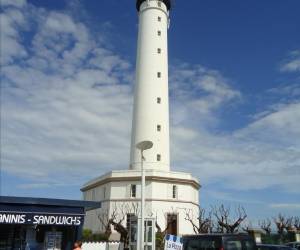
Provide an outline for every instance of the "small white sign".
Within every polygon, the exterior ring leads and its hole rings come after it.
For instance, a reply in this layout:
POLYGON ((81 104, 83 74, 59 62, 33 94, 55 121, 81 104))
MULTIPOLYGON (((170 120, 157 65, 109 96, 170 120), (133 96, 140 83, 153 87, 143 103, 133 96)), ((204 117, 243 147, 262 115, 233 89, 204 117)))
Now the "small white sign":
POLYGON ((165 250, 182 250, 183 248, 183 243, 182 238, 174 235, 168 235, 170 234, 166 235, 165 240, 165 250))

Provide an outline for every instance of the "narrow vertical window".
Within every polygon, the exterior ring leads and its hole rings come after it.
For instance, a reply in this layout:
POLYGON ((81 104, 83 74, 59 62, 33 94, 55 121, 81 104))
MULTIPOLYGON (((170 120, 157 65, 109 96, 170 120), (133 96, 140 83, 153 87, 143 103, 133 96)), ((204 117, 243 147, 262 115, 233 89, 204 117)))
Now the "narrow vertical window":
POLYGON ((159 1, 157 3, 159 8, 160 6, 161 8, 161 2, 159 1))
POLYGON ((129 230, 131 223, 132 220, 135 216, 136 215, 132 213, 128 213, 126 217, 126 228, 129 230))
POLYGON ((103 190, 103 197, 105 200, 106 196, 106 187, 104 187, 103 190))
POLYGON ((160 22, 161 22, 161 17, 159 15, 157 20, 160 22))
POLYGON ((160 54, 161 52, 161 48, 157 48, 157 53, 160 54))
POLYGON ((161 37, 161 31, 159 29, 157 33, 159 37, 160 35, 161 37))
POLYGON ((172 198, 177 198, 177 187, 178 186, 174 185, 172 187, 172 198))
POLYGON ((160 78, 161 78, 161 72, 157 72, 157 77, 160 78))
POLYGON ((157 97, 157 103, 160 104, 161 102, 161 98, 159 97, 157 97))
POLYGON ((133 198, 137 197, 136 196, 136 185, 134 184, 131 185, 130 196, 133 198))
POLYGON ((157 154, 157 161, 161 161, 161 155, 159 154, 157 154))
POLYGON ((161 131, 161 125, 157 125, 157 131, 161 131))

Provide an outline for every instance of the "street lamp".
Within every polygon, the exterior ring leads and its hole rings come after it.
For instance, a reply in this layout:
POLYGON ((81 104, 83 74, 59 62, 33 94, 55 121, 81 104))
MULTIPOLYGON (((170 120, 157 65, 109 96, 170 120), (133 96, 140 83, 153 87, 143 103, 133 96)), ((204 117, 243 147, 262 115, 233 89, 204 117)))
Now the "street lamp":
POLYGON ((137 144, 136 143, 136 148, 140 150, 141 152, 141 221, 140 237, 140 250, 144 250, 144 216, 145 198, 144 192, 145 190, 145 175, 143 166, 143 162, 145 159, 143 155, 143 151, 149 149, 153 147, 153 142, 151 141, 142 141, 137 144))

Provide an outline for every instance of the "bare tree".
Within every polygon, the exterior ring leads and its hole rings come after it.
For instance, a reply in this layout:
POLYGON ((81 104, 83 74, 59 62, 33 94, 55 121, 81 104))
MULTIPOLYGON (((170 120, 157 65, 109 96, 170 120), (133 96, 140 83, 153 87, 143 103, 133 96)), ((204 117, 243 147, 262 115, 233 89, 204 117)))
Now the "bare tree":
POLYGON ((166 227, 165 227, 163 231, 157 222, 156 220, 155 224, 157 231, 157 233, 162 234, 164 236, 166 235, 169 228, 172 223, 172 221, 167 222, 166 227))
POLYGON ((294 216, 293 223, 294 228, 298 231, 300 231, 300 217, 296 216, 295 218, 294 216))
POLYGON ((294 224, 293 226, 294 222, 294 217, 288 217, 286 220, 286 229, 285 227, 286 231, 290 232, 288 231, 294 231, 295 229, 294 224))
POLYGON ((104 232, 105 238, 107 238, 108 239, 112 232, 111 227, 111 223, 110 225, 108 210, 103 210, 99 215, 98 213, 98 218, 101 224, 102 228, 103 230, 104 228, 104 232))
MULTIPOLYGON (((166 215, 171 214, 176 214, 176 212, 173 207, 171 207, 170 212, 166 213, 163 212, 165 211, 161 211, 161 212, 164 216, 166 223, 164 230, 163 231, 161 227, 157 222, 157 218, 155 224, 157 231, 157 233, 162 234, 164 237, 167 234, 168 230, 173 222, 174 221, 168 221, 168 216, 166 215)), ((150 215, 153 216, 153 213, 150 215)))
MULTIPOLYGON (((167 215, 168 213, 164 213, 162 210, 162 212, 164 215, 166 223, 164 230, 163 231, 161 227, 157 222, 157 220, 156 219, 155 225, 157 230, 156 235, 156 248, 159 250, 164 248, 164 239, 167 233, 173 222, 172 220, 168 220, 167 215)), ((176 213, 176 210, 175 212, 172 206, 171 208, 171 212, 169 214, 172 213, 176 213)))
POLYGON ((265 231, 267 235, 270 235, 271 233, 271 224, 272 224, 270 219, 266 219, 266 220, 259 221, 259 225, 261 229, 265 231))
POLYGON ((245 232, 249 233, 253 228, 251 221, 249 222, 243 226, 242 225, 242 230, 245 232))
POLYGON ((219 208, 215 207, 212 208, 213 212, 213 214, 216 218, 218 227, 217 231, 224 233, 232 233, 237 232, 238 229, 241 223, 245 220, 247 216, 244 208, 240 206, 236 208, 236 216, 237 218, 233 220, 230 217, 230 207, 226 207, 222 204, 219 208))
POLYGON ((127 225, 124 225, 124 221, 126 217, 129 214, 133 214, 137 215, 139 212, 139 208, 138 203, 123 203, 119 204, 115 203, 111 213, 109 215, 108 209, 103 211, 103 212, 98 215, 98 218, 102 226, 102 229, 104 229, 104 234, 107 238, 108 239, 112 232, 111 227, 112 225, 114 229, 114 230, 118 232, 120 235, 120 241, 125 243, 124 244, 124 248, 128 247, 129 241, 129 228, 127 228, 127 225))
POLYGON ((291 223, 291 222, 290 218, 285 218, 285 216, 280 213, 279 212, 278 216, 273 218, 273 220, 277 228, 277 230, 278 234, 282 236, 285 230, 287 230, 287 229, 291 223))
POLYGON ((185 213, 185 220, 189 221, 191 224, 193 228, 193 230, 195 234, 204 233, 211 233, 213 229, 212 214, 212 212, 209 212, 207 217, 206 215, 206 212, 204 208, 199 208, 199 213, 197 219, 197 223, 195 223, 193 212, 193 210, 191 209, 184 209, 185 213))

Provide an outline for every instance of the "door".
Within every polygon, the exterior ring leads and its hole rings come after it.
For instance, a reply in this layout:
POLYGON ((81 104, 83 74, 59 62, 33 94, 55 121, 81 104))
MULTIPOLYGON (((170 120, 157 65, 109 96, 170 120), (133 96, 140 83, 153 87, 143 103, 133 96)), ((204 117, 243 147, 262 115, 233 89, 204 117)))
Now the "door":
POLYGON ((178 215, 176 214, 167 214, 167 234, 176 235, 177 235, 178 231, 177 233, 178 223, 178 215))

